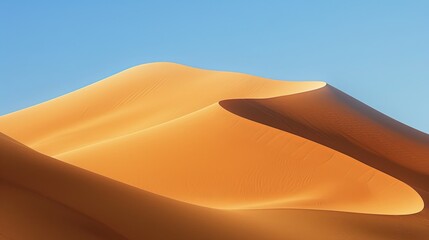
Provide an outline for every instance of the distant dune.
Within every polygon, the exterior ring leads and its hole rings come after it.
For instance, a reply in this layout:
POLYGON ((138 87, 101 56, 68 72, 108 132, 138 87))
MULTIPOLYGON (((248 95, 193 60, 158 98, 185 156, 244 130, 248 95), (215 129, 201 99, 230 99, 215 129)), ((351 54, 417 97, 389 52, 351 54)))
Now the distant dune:
POLYGON ((203 70, 172 63, 153 63, 138 66, 56 99, 0 117, 0 147, 0 239, 278 239, 366 239, 429 239, 429 213, 424 203, 429 199, 429 136, 395 121, 323 82, 295 82, 271 80, 244 74, 203 70))

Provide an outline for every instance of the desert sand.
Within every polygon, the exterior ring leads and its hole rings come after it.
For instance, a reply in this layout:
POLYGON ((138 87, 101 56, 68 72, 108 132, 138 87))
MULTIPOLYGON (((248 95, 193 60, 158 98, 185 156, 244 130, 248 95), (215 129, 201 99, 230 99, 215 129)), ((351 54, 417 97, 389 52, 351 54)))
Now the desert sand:
POLYGON ((1 142, 0 239, 193 239, 342 239, 346 236, 350 239, 427 239, 429 235, 429 215, 425 205, 429 196, 429 136, 390 118, 323 82, 297 82, 270 80, 245 74, 204 70, 171 63, 152 63, 134 67, 86 87, 44 103, 0 117, 1 142))

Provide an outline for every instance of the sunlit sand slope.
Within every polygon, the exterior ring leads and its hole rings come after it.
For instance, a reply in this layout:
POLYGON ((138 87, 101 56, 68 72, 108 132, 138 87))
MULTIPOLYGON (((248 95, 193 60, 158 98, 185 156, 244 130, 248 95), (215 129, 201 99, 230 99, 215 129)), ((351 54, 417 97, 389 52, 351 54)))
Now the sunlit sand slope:
POLYGON ((137 131, 169 121, 193 112, 224 99, 250 97, 269 97, 295 93, 322 87, 326 83, 318 82, 290 82, 269 80, 244 74, 203 70, 172 63, 154 63, 137 66, 122 72, 79 90, 44 103, 10 114, 0 117, 0 131, 5 133, 45 154, 54 155, 83 146, 137 131))

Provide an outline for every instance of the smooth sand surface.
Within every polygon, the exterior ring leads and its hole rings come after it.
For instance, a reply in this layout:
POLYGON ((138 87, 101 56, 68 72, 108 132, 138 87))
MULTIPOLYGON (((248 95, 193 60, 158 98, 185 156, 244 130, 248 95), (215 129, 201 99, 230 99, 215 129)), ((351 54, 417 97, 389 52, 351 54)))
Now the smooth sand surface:
POLYGON ((0 240, 3 235, 12 239, 43 239, 38 237, 32 238, 17 229, 28 225, 33 236, 58 236, 65 234, 83 239, 140 239, 144 236, 154 239, 258 239, 342 239, 346 236, 350 239, 426 239, 429 235, 429 215, 424 203, 429 197, 429 137, 372 109, 323 82, 298 82, 276 81, 243 74, 203 70, 170 63, 153 63, 135 67, 79 90, 44 103, 0 117, 0 131, 14 138, 2 137, 2 161, 0 193, 5 196, 0 212, 9 217, 0 218, 0 240), (53 229, 48 228, 58 219, 64 219, 53 229), (26 147, 22 143, 55 159, 44 156, 26 147), (31 219, 41 219, 33 225, 31 219), (160 229, 171 229, 171 234, 160 229))

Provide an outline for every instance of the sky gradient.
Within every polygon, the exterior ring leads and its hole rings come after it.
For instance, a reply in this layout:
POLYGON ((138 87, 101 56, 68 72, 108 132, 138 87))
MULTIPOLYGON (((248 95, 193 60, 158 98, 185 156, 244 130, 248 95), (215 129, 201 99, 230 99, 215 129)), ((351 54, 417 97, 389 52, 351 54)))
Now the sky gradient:
POLYGON ((382 112, 419 130, 429 133, 429 1, 422 0, 406 1, 328 1, 241 1, 237 0, 199 1, 160 1, 53 1, 0 1, 0 116, 65 94, 138 64, 159 61, 169 61, 202 68, 242 72, 269 78, 291 80, 320 80, 325 81, 382 112))

